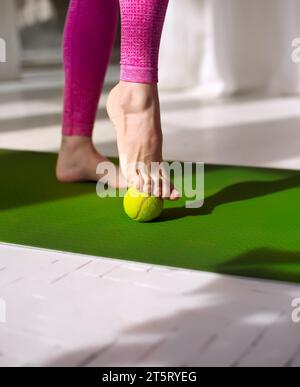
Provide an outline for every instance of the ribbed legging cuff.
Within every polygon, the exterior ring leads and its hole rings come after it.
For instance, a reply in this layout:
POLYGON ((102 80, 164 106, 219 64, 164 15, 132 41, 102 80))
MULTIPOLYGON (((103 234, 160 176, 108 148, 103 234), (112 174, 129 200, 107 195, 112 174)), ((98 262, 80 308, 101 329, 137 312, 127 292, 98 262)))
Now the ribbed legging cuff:
POLYGON ((158 69, 156 68, 142 68, 142 67, 127 65, 123 65, 121 62, 120 75, 120 79, 123 81, 137 83, 145 83, 147 84, 158 83, 158 69))
POLYGON ((87 137, 91 137, 93 132, 93 124, 65 124, 64 122, 63 126, 62 131, 63 136, 74 136, 87 137))

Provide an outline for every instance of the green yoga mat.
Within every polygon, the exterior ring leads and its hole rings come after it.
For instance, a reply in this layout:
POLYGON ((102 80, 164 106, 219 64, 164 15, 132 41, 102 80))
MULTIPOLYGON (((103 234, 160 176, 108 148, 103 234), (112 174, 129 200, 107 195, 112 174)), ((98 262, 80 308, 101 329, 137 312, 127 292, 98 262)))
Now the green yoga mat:
POLYGON ((215 272, 296 282, 300 283, 300 172, 264 169, 222 166, 206 166, 205 181, 206 198, 204 207, 196 210, 185 209, 183 198, 178 202, 166 202, 164 212, 158 221, 148 224, 139 224, 127 218, 123 211, 121 198, 109 198, 101 199, 96 195, 94 183, 63 184, 57 182, 54 175, 56 155, 43 153, 8 151, 0 151, 1 198, 0 241, 45 248, 135 261, 215 272))

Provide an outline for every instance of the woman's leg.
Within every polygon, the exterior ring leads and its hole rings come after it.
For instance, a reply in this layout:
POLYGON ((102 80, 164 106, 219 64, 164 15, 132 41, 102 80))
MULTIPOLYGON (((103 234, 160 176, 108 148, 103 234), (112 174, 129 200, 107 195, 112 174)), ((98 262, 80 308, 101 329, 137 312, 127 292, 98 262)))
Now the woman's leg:
POLYGON ((132 170, 127 175, 128 183, 144 191, 173 199, 179 194, 171 187, 166 179, 160 178, 159 173, 155 176, 149 174, 151 162, 162 162, 162 136, 159 101, 157 86, 158 78, 158 60, 161 35, 169 0, 120 0, 121 18, 121 82, 111 91, 107 105, 108 113, 117 131, 118 145, 122 169, 128 173, 125 162, 125 157, 128 164, 132 165, 141 162, 148 168, 148 172, 132 170))
POLYGON ((91 138, 99 100, 114 41, 118 17, 118 0, 71 0, 64 33, 64 45, 63 49, 64 59, 65 79, 63 125, 63 139, 57 167, 57 175, 60 181, 97 180, 96 169, 97 164, 106 159, 94 149, 91 138))

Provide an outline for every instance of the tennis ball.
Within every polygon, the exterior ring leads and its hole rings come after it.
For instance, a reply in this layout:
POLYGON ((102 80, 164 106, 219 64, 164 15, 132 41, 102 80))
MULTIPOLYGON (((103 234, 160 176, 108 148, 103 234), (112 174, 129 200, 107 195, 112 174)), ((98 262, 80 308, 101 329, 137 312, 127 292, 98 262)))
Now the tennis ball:
POLYGON ((145 193, 143 193, 134 188, 130 188, 127 192, 124 198, 124 209, 127 215, 132 219, 139 222, 148 222, 153 220, 160 216, 163 209, 163 200, 160 198, 151 196, 145 193))

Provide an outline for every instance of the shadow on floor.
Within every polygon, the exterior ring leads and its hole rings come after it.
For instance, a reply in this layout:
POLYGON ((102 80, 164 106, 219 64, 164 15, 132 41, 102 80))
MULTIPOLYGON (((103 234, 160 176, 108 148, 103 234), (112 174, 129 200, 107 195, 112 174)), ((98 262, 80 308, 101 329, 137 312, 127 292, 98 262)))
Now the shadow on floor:
MULTIPOLYGON (((61 125, 61 112, 53 113, 48 113, 34 114, 30 116, 14 118, 4 119, 0 119, 0 133, 10 132, 15 131, 26 131, 28 129, 42 128, 52 126, 57 126, 59 129, 61 125)), ((99 107, 97 114, 97 119, 103 119, 108 118, 105 108, 99 107)), ((59 136, 59 130, 58 133, 59 136)))
MULTIPOLYGON (((237 366, 247 363, 248 357, 253 361, 257 343, 265 340, 265 334, 272 326, 281 327, 281 337, 274 337, 271 349, 280 355, 275 357, 269 356, 266 342, 266 356, 263 361, 261 355, 257 361, 257 365, 264 366, 274 365, 281 366, 291 365, 296 355, 289 345, 291 339, 295 340, 295 349, 300 345, 300 338, 290 326, 290 303, 296 290, 295 286, 248 280, 242 281, 228 276, 199 278, 199 285, 195 284, 193 291, 183 294, 179 291, 182 283, 178 282, 178 291, 171 290, 169 297, 177 297, 176 312, 172 311, 174 307, 164 310, 163 316, 146 318, 148 314, 144 309, 148 305, 137 299, 125 300, 126 294, 123 301, 133 303, 137 315, 143 315, 141 323, 132 323, 116 334, 107 345, 102 345, 101 330, 95 330, 94 344, 61 354, 45 362, 47 367, 72 366, 91 366, 95 367, 106 366, 174 366, 178 367, 189 366, 237 366), (235 338, 239 338, 238 345, 235 338)), ((99 326, 107 321, 99 309, 99 326)), ((118 308, 112 304, 112 312, 117 315, 118 308)), ((78 327, 69 327, 78 332, 78 327)), ((91 324, 95 328, 95 320, 91 324)), ((87 327, 83 326, 83 333, 87 327)), ((135 321, 136 316, 130 319, 135 321)))
MULTIPOLYGON (((35 89, 35 84, 30 88, 19 89, 15 88, 11 90, 6 90, 5 92, 0 88, 0 103, 2 102, 6 104, 11 103, 18 103, 24 101, 27 103, 31 101, 47 102, 54 102, 55 101, 62 104, 63 90, 63 79, 61 79, 61 85, 56 85, 49 87, 46 85, 39 85, 35 89)), ((102 92, 107 93, 115 86, 115 82, 106 82, 103 88, 102 92)), ((56 80, 60 79, 60 75, 56 80)), ((50 81, 46 78, 47 82, 50 81)))

